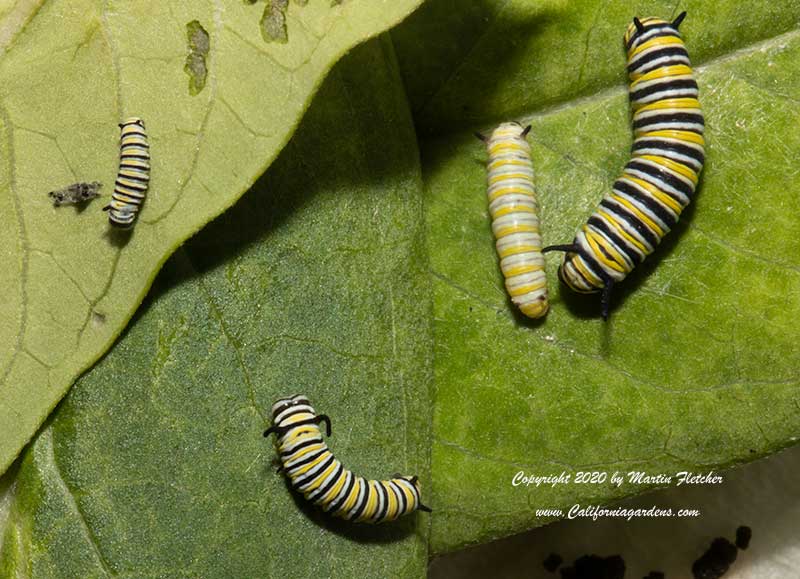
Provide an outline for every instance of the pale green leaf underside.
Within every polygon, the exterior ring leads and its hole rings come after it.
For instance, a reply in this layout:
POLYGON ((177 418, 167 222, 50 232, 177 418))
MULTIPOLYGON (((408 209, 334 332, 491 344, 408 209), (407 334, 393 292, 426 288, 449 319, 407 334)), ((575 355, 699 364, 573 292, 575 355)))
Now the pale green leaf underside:
POLYGON ((433 134, 422 142, 430 264, 434 290, 435 382, 437 391, 432 462, 435 505, 431 549, 434 554, 516 532, 547 522, 534 516, 536 508, 568 508, 575 503, 605 503, 646 489, 597 485, 513 488, 510 481, 518 471, 543 475, 584 470, 672 472, 678 470, 720 468, 760 456, 792 443, 800 436, 800 355, 796 346, 800 338, 800 202, 796 153, 799 149, 800 33, 791 29, 799 16, 796 3, 744 6, 737 3, 638 4, 477 2, 454 15, 443 1, 430 3, 394 33, 421 135, 433 134), (631 144, 621 36, 632 14, 672 16, 682 9, 690 11, 682 30, 695 63, 707 125, 707 161, 697 199, 656 253, 618 288, 610 323, 601 322, 598 299, 572 294, 557 283, 558 256, 548 256, 552 309, 544 323, 532 323, 515 314, 507 300, 497 262, 486 205, 484 149, 471 133, 508 118, 529 122, 545 244, 568 243, 621 171, 631 144), (432 13, 451 22, 445 41, 430 35, 428 27, 432 13), (417 75, 410 58, 424 52, 438 55, 417 75))
POLYGON ((284 145, 326 71, 348 48, 396 23, 420 2, 413 0, 385 2, 351 0, 332 7, 331 2, 291 3, 287 13, 288 44, 266 44, 258 28, 263 6, 239 1, 188 1, 184 2, 59 0, 47 2, 21 2, 0 10, 0 115, 0 293, 0 471, 4 471, 78 375, 107 349, 131 316, 167 255, 203 225, 231 205, 256 179, 284 145), (152 168, 150 193, 133 235, 126 244, 108 236, 107 216, 99 211, 112 191, 117 164, 118 122, 131 114, 145 118, 151 142, 152 168), (184 66, 187 54, 187 23, 197 19, 210 36, 207 82, 202 92, 192 97, 184 66), (71 207, 53 208, 46 193, 73 182, 95 180, 103 182, 105 195, 80 213, 71 207))
POLYGON ((419 475, 429 496, 428 443, 431 420, 430 293, 424 263, 421 180, 412 126, 389 43, 375 41, 355 50, 333 70, 295 135, 276 162, 235 207, 196 236, 168 262, 134 321, 108 355, 80 380, 24 454, 14 480, 0 566, 1 577, 418 577, 425 573, 428 515, 416 515, 384 526, 354 525, 328 518, 289 491, 283 476, 275 472, 273 443, 261 437, 275 399, 304 392, 332 421, 331 447, 346 466, 367 477, 384 478, 398 472, 419 475))

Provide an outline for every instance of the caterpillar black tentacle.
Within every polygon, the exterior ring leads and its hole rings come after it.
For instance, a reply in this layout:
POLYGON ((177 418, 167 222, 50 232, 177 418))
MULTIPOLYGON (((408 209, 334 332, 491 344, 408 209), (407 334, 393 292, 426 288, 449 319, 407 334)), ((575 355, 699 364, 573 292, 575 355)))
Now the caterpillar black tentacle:
POLYGON ((672 27, 676 29, 677 30, 685 18, 688 12, 684 11, 683 11, 672 22, 672 27))
POLYGON ((631 159, 596 211, 578 232, 572 244, 548 246, 543 251, 566 251, 558 276, 571 290, 581 293, 602 292, 602 311, 604 320, 608 317, 610 295, 613 285, 621 281, 657 247, 663 237, 669 232, 693 197, 705 159, 704 119, 698 98, 698 86, 693 76, 688 53, 677 29, 687 14, 683 12, 671 22, 657 18, 634 18, 623 37, 627 50, 634 137, 631 159))
POLYGON ((334 516, 356 522, 379 523, 394 520, 403 515, 419 510, 430 512, 430 508, 421 503, 419 477, 398 475, 389 480, 368 480, 354 474, 343 466, 332 454, 323 440, 319 425, 323 421, 330 436, 331 422, 327 415, 317 414, 306 396, 298 395, 278 400, 272 407, 273 424, 265 430, 264 435, 277 434, 276 444, 284 473, 288 476, 294 489, 300 492, 309 500, 334 516))
POLYGON ((149 146, 143 120, 137 117, 132 117, 119 124, 121 130, 120 145, 120 160, 119 167, 111 202, 102 210, 109 211, 109 223, 115 227, 125 229, 132 227, 147 193, 150 177, 149 146))
POLYGON ((317 424, 323 421, 326 425, 326 436, 330 437, 332 434, 332 430, 330 418, 326 415, 317 415, 317 424))

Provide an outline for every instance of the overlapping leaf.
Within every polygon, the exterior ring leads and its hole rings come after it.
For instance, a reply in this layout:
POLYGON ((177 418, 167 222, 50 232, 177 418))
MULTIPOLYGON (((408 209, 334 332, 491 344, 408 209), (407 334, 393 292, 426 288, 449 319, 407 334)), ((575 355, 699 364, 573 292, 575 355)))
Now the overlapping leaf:
POLYGON ((411 123, 389 44, 376 41, 356 50, 335 69, 281 157, 240 203, 183 247, 168 261, 149 299, 113 350, 81 379, 25 454, 7 493, 9 519, 4 532, 0 577, 355 577, 418 577, 425 572, 428 515, 411 516, 391 526, 338 524, 290 492, 283 477, 274 471, 274 445, 261 436, 275 399, 303 392, 333 421, 332 447, 348 467, 368 477, 389 477, 395 472, 419 474, 429 495, 428 439, 431 420, 430 301, 425 271, 419 164, 411 123))
POLYGON ((265 43, 259 30, 263 4, 201 0, 183 2, 62 0, 19 2, 0 11, 0 248, 0 285, 4 298, 0 310, 0 471, 4 471, 82 370, 91 365, 111 344, 135 310, 164 260, 180 243, 229 206, 253 183, 284 145, 328 68, 350 47, 398 22, 418 4, 418 0, 291 3, 285 10, 288 43, 265 43), (118 121, 132 114, 144 118, 150 135, 153 168, 150 195, 132 237, 109 234, 101 198, 81 211, 68 207, 52 208, 47 192, 77 181, 101 181, 110 195, 117 164, 118 121), (207 78, 201 91, 185 70, 187 55, 198 47, 188 41, 187 27, 196 20, 208 35, 207 78))

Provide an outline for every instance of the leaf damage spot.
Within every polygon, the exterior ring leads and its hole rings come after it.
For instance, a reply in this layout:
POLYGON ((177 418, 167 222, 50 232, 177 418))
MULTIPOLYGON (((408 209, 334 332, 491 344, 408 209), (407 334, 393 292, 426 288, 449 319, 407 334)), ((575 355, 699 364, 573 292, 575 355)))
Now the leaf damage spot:
POLYGON ((263 37, 266 42, 288 43, 288 35, 286 23, 286 10, 288 6, 288 0, 270 0, 266 6, 260 22, 261 31, 263 37))
MULTIPOLYGON (((288 42, 287 18, 286 13, 289 4, 289 0, 268 0, 260 22, 261 33, 265 41, 269 43, 274 42, 284 44, 288 42)), ((309 0, 293 0, 299 6, 306 6, 309 0)), ((331 0, 331 7, 342 4, 344 0, 331 0)), ((254 4, 256 0, 244 0, 249 4, 254 4)))
POLYGON ((106 316, 104 313, 93 310, 91 316, 92 325, 95 327, 101 327, 105 324, 106 320, 106 316))
POLYGON ((210 49, 210 37, 207 31, 203 27, 197 19, 187 23, 187 33, 189 53, 186 58, 184 69, 189 76, 189 91, 192 96, 199 94, 205 86, 208 72, 208 66, 207 59, 210 49))

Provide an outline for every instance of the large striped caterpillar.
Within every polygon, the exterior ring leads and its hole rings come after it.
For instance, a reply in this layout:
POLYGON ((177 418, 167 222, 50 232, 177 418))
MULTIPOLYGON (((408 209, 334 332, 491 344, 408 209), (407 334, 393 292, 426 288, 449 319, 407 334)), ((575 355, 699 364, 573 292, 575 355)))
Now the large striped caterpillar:
POLYGON ((633 114, 634 139, 631 159, 596 211, 579 231, 571 244, 545 247, 544 252, 557 250, 566 252, 558 276, 572 290, 582 293, 602 292, 602 317, 608 319, 610 293, 615 284, 621 281, 652 252, 677 221, 682 211, 692 199, 704 161, 704 119, 698 99, 698 88, 693 76, 688 54, 677 29, 687 13, 683 12, 672 22, 656 18, 633 19, 624 37, 628 57, 629 93, 633 114))
POLYGON ((493 232, 496 239, 496 249, 498 254, 507 292, 514 304, 528 317, 537 318, 544 316, 548 309, 548 300, 541 237, 539 229, 538 206, 535 196, 533 182, 533 169, 530 154, 530 147, 526 139, 530 126, 524 128, 517 122, 508 122, 498 126, 489 137, 476 134, 486 145, 489 156, 488 165, 488 188, 487 193, 493 232))
POLYGON ((121 130, 120 145, 120 158, 119 167, 111 202, 102 210, 109 211, 109 223, 113 226, 125 229, 132 227, 141 205, 145 198, 150 179, 149 146, 143 120, 137 117, 130 117, 118 126, 121 130))
POLYGON ((281 469, 289 478, 294 489, 302 493, 309 500, 334 516, 356 522, 378 523, 394 520, 403 515, 419 510, 430 512, 430 508, 421 503, 419 477, 397 475, 389 480, 368 480, 354 474, 343 466, 332 454, 323 440, 319 427, 320 422, 326 423, 328 437, 331 433, 330 419, 325 415, 318 415, 305 396, 298 395, 277 400, 272 409, 273 425, 264 432, 265 437, 273 433, 277 436, 276 444, 282 465, 281 469))

